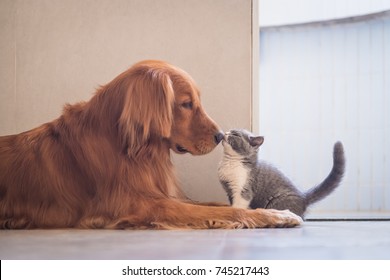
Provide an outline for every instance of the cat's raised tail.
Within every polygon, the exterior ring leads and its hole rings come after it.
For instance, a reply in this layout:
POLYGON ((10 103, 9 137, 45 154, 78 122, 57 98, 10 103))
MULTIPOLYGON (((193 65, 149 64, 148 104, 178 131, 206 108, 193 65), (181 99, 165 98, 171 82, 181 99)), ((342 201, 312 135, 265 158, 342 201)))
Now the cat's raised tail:
POLYGON ((345 163, 344 150, 343 146, 341 142, 336 142, 334 146, 333 155, 333 167, 331 171, 324 181, 320 184, 314 187, 305 193, 305 198, 308 205, 315 203, 319 201, 327 196, 337 188, 341 181, 344 175, 345 169, 345 163))

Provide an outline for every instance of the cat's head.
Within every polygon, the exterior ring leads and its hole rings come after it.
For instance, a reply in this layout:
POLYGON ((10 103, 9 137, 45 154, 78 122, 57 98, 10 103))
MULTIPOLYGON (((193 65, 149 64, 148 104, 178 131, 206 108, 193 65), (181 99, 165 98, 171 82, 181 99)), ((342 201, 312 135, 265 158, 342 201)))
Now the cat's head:
POLYGON ((226 133, 224 138, 222 142, 224 149, 224 153, 231 156, 248 157, 257 156, 258 149, 262 145, 264 141, 264 137, 260 136, 255 136, 250 132, 246 130, 242 129, 232 129, 226 133))

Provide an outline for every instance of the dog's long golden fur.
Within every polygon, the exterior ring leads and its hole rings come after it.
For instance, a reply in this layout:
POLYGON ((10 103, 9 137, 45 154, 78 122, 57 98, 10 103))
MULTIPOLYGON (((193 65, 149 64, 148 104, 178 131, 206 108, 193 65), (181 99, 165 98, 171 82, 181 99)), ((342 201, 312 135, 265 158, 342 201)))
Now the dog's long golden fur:
POLYGON ((195 155, 209 153, 223 137, 218 127, 207 115, 201 107, 198 90, 192 78, 182 70, 162 61, 144 61, 135 65, 98 90, 90 101, 66 106, 58 119, 21 134, 0 137, 0 228, 16 229, 29 228, 63 228, 67 227, 84 228, 190 228, 198 229, 213 228, 240 228, 292 226, 298 225, 301 219, 287 211, 235 209, 227 206, 213 206, 196 204, 185 198, 178 185, 170 158, 170 149, 178 153, 188 152, 195 155))

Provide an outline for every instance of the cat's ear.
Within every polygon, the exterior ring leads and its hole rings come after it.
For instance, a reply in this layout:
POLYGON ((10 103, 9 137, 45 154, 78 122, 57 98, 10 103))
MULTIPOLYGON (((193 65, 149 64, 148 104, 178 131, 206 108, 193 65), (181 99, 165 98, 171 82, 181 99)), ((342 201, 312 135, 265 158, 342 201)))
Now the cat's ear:
POLYGON ((251 146, 257 149, 258 148, 262 145, 264 141, 264 137, 260 136, 252 137, 253 136, 249 137, 249 142, 251 146))

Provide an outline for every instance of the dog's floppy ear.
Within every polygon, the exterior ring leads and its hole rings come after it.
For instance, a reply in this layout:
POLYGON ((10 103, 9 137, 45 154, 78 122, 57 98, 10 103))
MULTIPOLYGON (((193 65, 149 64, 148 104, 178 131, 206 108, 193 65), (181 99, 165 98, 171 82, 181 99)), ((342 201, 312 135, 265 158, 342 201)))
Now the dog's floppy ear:
POLYGON ((119 125, 122 136, 130 153, 136 153, 151 137, 170 138, 171 129, 173 118, 174 92, 172 82, 170 76, 161 69, 137 69, 127 77, 127 83, 128 85, 122 113, 119 120, 119 125))

